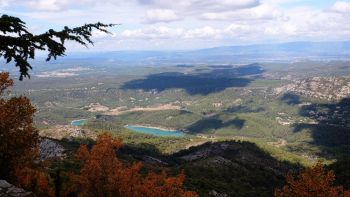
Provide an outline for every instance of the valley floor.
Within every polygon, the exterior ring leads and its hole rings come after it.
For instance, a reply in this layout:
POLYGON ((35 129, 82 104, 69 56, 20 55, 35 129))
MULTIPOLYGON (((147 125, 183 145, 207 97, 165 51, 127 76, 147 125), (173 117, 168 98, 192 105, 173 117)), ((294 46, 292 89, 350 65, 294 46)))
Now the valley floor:
MULTIPOLYGON (((326 64, 318 62, 304 62, 290 64, 254 64, 243 66, 222 65, 218 66, 207 65, 150 67, 141 67, 130 70, 121 68, 113 74, 100 73, 97 67, 87 69, 82 75, 71 77, 67 76, 66 80, 33 78, 28 84, 16 87, 16 94, 27 94, 38 108, 35 120, 42 136, 59 141, 67 152, 76 147, 68 141, 84 141, 88 138, 94 140, 99 133, 108 132, 123 139, 124 143, 128 146, 142 149, 145 154, 135 158, 145 160, 145 156, 153 157, 161 162, 164 155, 178 155, 189 150, 192 156, 182 156, 182 158, 198 157, 198 172, 204 163, 209 162, 210 166, 217 162, 222 166, 227 162, 242 169, 243 161, 232 161, 232 158, 211 155, 207 158, 190 151, 208 147, 208 143, 213 143, 212 147, 221 146, 253 143, 256 149, 268 155, 275 165, 281 161, 290 167, 309 166, 319 161, 328 164, 350 157, 350 133, 348 129, 350 122, 350 62, 333 62, 326 64), (141 125, 157 129, 176 130, 186 133, 183 137, 157 136, 138 133, 127 129, 124 125, 141 125), (83 125, 77 126, 70 125, 73 120, 87 119, 83 125)), ((190 180, 187 184, 203 184, 197 179, 190 180)), ((175 166, 185 167, 190 164, 179 162, 175 166)), ((275 170, 276 181, 281 178, 275 170)), ((251 153, 246 153, 245 157, 249 158, 251 153)), ((169 163, 169 159, 165 159, 164 163, 169 163)), ((189 176, 197 177, 198 173, 189 176)), ((214 171, 212 176, 216 176, 214 171)))

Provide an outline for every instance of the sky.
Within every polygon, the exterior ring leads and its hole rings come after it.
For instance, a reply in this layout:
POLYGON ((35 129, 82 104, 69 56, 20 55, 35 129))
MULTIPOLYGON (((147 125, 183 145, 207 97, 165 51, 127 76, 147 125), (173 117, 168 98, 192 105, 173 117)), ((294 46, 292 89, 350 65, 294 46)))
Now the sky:
POLYGON ((85 24, 98 22, 120 24, 110 29, 112 33, 108 35, 98 32, 93 33, 94 47, 85 48, 75 44, 69 44, 69 51, 108 51, 131 50, 182 50, 206 48, 221 46, 242 45, 289 42, 296 41, 341 41, 350 40, 350 0, 0 0, 0 13, 19 17, 26 22, 29 29, 36 33, 41 33, 51 28, 58 30, 65 26, 73 27, 85 24))

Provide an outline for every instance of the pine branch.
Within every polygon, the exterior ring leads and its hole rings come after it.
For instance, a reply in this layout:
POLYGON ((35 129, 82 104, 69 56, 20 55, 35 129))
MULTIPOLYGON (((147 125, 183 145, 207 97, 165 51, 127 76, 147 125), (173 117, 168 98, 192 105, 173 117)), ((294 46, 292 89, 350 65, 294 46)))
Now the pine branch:
POLYGON ((101 23, 89 24, 85 24, 84 26, 72 28, 66 27, 60 31, 56 31, 51 29, 44 33, 39 35, 34 35, 27 30, 26 23, 18 18, 6 15, 2 15, 0 18, 0 58, 4 58, 8 64, 14 60, 16 67, 19 67, 21 81, 25 77, 30 78, 29 71, 32 67, 27 60, 34 59, 36 50, 47 51, 48 55, 45 61, 49 61, 53 58, 56 59, 61 56, 65 56, 66 49, 65 44, 67 40, 75 42, 85 46, 92 45, 95 43, 91 39, 93 30, 96 30, 110 34, 110 33, 106 28, 115 26, 117 24, 105 24, 101 23))

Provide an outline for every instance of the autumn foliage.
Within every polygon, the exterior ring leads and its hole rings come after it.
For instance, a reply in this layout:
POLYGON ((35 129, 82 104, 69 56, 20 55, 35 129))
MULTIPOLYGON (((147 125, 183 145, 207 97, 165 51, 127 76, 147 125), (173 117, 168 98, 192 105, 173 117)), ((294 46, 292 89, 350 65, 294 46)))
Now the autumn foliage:
POLYGON ((168 177, 164 170, 161 174, 150 173, 146 176, 140 175, 141 164, 137 163, 128 167, 124 165, 116 156, 116 150, 122 146, 121 141, 113 138, 110 134, 103 134, 98 137, 96 145, 94 145, 90 151, 86 146, 81 146, 76 154, 76 158, 80 161, 81 167, 80 173, 77 175, 72 175, 73 185, 70 192, 76 192, 79 196, 88 197, 97 197, 101 196, 112 197, 116 196, 129 197, 141 196, 166 197, 189 197, 198 196, 193 192, 188 192, 183 189, 184 174, 182 173, 175 177, 168 177))
POLYGON ((299 173, 297 177, 294 177, 291 173, 287 177, 287 184, 283 188, 275 190, 275 196, 278 197, 345 197, 350 197, 350 191, 345 191, 342 186, 334 186, 333 183, 335 180, 335 176, 332 170, 327 172, 322 164, 318 163, 318 164, 310 168, 304 170, 299 173))
POLYGON ((36 196, 41 197, 51 197, 55 196, 54 192, 54 188, 50 183, 50 178, 47 172, 41 169, 41 168, 28 167, 25 167, 21 168, 17 168, 15 172, 15 176, 17 180, 17 185, 30 191, 36 194, 36 196))
POLYGON ((33 116, 35 112, 35 108, 31 104, 30 100, 24 96, 16 97, 6 98, 6 90, 13 85, 13 81, 9 77, 9 73, 0 73, 0 177, 8 180, 12 180, 16 167, 20 166, 22 167, 32 162, 38 153, 38 131, 33 126, 33 116))

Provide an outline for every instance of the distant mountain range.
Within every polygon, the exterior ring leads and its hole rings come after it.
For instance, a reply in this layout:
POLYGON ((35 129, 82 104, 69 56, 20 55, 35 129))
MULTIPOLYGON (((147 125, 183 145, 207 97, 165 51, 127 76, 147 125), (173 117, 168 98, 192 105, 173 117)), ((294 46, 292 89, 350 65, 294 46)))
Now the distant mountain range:
MULTIPOLYGON (((240 46, 228 46, 194 50, 170 51, 121 51, 101 52, 79 53, 70 53, 65 57, 61 57, 56 60, 48 63, 44 62, 44 57, 39 57, 33 63, 36 72, 43 71, 49 71, 57 69, 66 69, 70 68, 74 65, 85 66, 89 65, 100 69, 102 65, 111 68, 122 66, 157 66, 168 65, 187 66, 195 64, 245 64, 270 62, 283 63, 287 63, 301 61, 320 61, 343 60, 350 60, 350 41, 343 41, 341 42, 294 42, 275 44, 263 44, 240 46), (50 63, 50 66, 45 66, 50 63)), ((0 71, 5 70, 17 73, 17 68, 11 63, 6 66, 0 66, 0 71)), ((0 60, 0 65, 5 65, 4 61, 0 60)))
POLYGON ((229 46, 210 48, 197 50, 177 51, 121 51, 92 53, 78 53, 70 54, 66 59, 94 60, 114 62, 117 64, 140 64, 144 65, 167 64, 190 64, 194 63, 198 64, 202 63, 207 64, 221 64, 240 63, 263 62, 285 62, 307 60, 339 60, 350 59, 350 41, 344 41, 342 42, 294 42, 275 44, 264 44, 240 46, 229 46))

